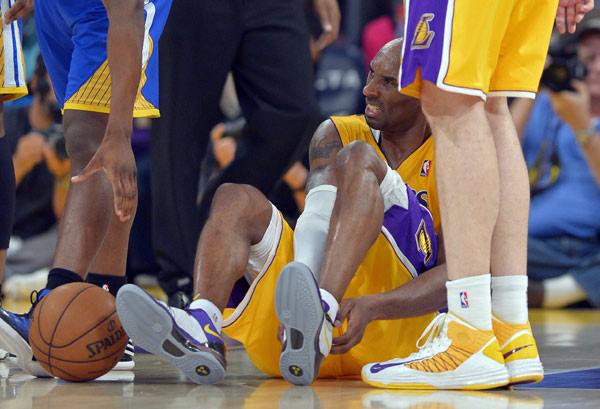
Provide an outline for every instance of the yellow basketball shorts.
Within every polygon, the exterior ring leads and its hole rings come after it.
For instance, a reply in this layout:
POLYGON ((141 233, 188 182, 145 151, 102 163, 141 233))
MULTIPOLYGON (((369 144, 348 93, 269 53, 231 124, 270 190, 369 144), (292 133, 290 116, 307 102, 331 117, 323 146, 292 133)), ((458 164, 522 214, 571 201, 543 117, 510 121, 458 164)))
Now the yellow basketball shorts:
MULTIPOLYGON (((275 313, 274 298, 275 288, 279 273, 284 266, 293 260, 293 232, 278 211, 274 210, 277 214, 270 226, 276 232, 273 236, 270 253, 242 301, 235 309, 231 308, 225 310, 223 329, 228 336, 242 342, 252 362, 259 370, 273 377, 280 377, 279 364, 281 345, 277 337, 279 322, 275 313)), ((358 377, 363 366, 370 362, 383 361, 398 357, 404 357, 417 350, 416 341, 432 318, 433 313, 417 318, 380 321, 371 322, 367 327, 361 342, 348 352, 340 355, 330 354, 324 362, 319 374, 320 378, 335 377, 358 377)), ((344 298, 389 291, 411 280, 412 276, 402 264, 385 236, 381 234, 368 252, 345 293, 344 298)), ((334 328, 334 337, 342 334, 348 325, 346 321, 341 328, 334 328)))
POLYGON ((428 80, 443 90, 482 97, 491 96, 535 97, 546 57, 558 0, 508 0, 483 2, 475 0, 405 0, 406 10, 403 55, 400 72, 400 91, 419 98, 421 80, 428 80))

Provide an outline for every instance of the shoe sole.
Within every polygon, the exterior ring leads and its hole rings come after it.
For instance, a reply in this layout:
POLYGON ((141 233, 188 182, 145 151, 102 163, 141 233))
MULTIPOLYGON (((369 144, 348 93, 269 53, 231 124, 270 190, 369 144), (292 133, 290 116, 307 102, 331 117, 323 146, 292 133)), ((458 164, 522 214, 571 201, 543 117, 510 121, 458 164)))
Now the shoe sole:
POLYGON ((16 356, 15 361, 14 361, 18 367, 27 373, 37 377, 43 377, 47 378, 52 376, 42 368, 38 361, 35 361, 32 350, 28 342, 23 339, 20 334, 16 331, 7 323, 2 319, 0 319, 0 347, 13 354, 16 356))
POLYGON ((521 384, 536 383, 543 380, 544 374, 542 363, 540 362, 539 358, 533 358, 531 359, 522 359, 506 362, 505 365, 509 374, 509 382, 508 386, 511 386, 521 384))
POLYGON ((164 359, 180 370, 191 380, 199 384, 213 384, 222 380, 225 376, 225 366, 216 354, 212 349, 190 343, 182 334, 173 320, 169 312, 150 295, 140 288, 134 285, 126 285, 118 292, 116 300, 117 312, 126 332, 135 343, 149 352, 164 359))
POLYGON ((308 385, 312 383, 318 374, 317 362, 318 346, 318 336, 324 318, 324 314, 320 296, 311 272, 304 264, 293 262, 283 268, 278 279, 275 291, 275 307, 277 316, 285 328, 286 344, 280 355, 279 367, 282 377, 287 381, 296 385, 308 385), (299 332, 302 336, 301 345, 293 345, 299 332))
POLYGON ((123 361, 125 362, 119 361, 115 366, 113 369, 114 370, 121 371, 125 371, 132 370, 135 366, 135 362, 133 361, 123 361))

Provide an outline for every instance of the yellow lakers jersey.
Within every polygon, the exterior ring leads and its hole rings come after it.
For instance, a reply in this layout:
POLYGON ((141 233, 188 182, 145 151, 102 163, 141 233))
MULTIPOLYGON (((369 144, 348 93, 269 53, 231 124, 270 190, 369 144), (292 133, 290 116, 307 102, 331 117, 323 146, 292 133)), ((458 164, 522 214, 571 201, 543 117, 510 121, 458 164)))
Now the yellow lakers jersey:
MULTIPOLYGON (((401 163, 396 170, 408 185, 415 193, 420 203, 428 208, 432 215, 436 233, 439 233, 440 219, 435 174, 433 137, 429 137, 420 147, 401 163)), ((365 119, 364 115, 353 115, 340 117, 331 117, 341 138, 341 142, 345 146, 353 141, 360 140, 369 143, 376 151, 383 161, 388 162, 379 145, 381 136, 379 132, 370 128, 365 119)))

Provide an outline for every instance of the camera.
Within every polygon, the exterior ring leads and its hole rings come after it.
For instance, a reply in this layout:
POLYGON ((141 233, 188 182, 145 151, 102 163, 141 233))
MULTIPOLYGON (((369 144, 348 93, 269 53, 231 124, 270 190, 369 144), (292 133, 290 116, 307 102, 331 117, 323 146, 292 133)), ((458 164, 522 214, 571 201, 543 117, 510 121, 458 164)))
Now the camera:
POLYGON ((551 44, 548 53, 551 59, 550 65, 544 69, 541 79, 541 83, 548 87, 552 92, 569 91, 575 91, 571 84, 571 80, 584 80, 587 73, 586 66, 577 59, 577 44, 573 41, 560 41, 551 44))
POLYGON ((42 132, 46 136, 48 144, 51 148, 61 160, 67 159, 68 155, 66 149, 66 141, 62 129, 62 125, 58 123, 54 123, 42 132))

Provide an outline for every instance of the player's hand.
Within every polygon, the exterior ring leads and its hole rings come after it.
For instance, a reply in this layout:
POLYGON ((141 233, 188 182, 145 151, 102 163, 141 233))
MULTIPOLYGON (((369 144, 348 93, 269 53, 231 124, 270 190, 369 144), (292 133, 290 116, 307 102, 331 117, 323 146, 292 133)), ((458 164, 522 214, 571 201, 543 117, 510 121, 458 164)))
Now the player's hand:
POLYGON ((570 125, 572 129, 576 130, 589 129, 592 125, 592 120, 590 104, 591 99, 589 90, 587 85, 582 81, 573 80, 571 83, 576 92, 568 91, 563 91, 556 93, 550 93, 552 106, 561 119, 570 125))
POLYGON ((136 177, 137 171, 134 156, 132 150, 129 136, 126 131, 115 131, 109 126, 102 142, 95 154, 85 168, 76 176, 70 180, 74 183, 80 183, 85 181, 96 172, 101 171, 106 173, 111 183, 113 191, 115 212, 121 221, 128 221, 132 216, 136 206, 137 192, 137 184, 136 177))
POLYGON ((360 297, 356 298, 351 298, 343 299, 337 314, 336 321, 336 327, 347 318, 348 324, 345 333, 338 337, 333 337, 331 353, 336 354, 342 354, 348 351, 360 342, 363 336, 366 326, 370 321, 368 309, 364 302, 365 298, 360 297))
POLYGON ((16 0, 14 4, 5 12, 4 17, 4 24, 10 24, 20 18, 28 16, 34 9, 34 0, 16 0))
POLYGON ((316 48, 320 51, 337 39, 339 32, 341 16, 337 0, 313 0, 314 7, 319 17, 322 28, 322 33, 315 43, 316 48))
POLYGON ((576 25, 581 22, 585 14, 594 8, 594 0, 559 0, 555 23, 557 30, 562 34, 568 31, 570 33, 574 33, 576 29, 576 25))

